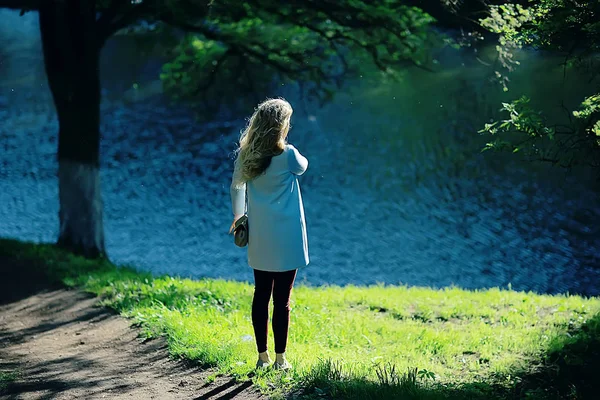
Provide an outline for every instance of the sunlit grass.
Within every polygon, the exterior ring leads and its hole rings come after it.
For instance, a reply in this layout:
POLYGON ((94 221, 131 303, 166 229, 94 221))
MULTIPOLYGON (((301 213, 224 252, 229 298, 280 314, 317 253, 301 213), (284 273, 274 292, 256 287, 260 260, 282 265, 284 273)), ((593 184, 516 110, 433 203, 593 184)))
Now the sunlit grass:
POLYGON ((247 283, 208 279, 195 281, 170 277, 156 277, 125 268, 117 268, 108 262, 91 261, 76 257, 50 246, 0 241, 0 251, 15 257, 32 260, 56 279, 99 295, 105 305, 114 308, 137 323, 147 337, 166 336, 171 354, 189 359, 242 379, 252 377, 257 385, 273 394, 299 389, 317 397, 322 394, 344 399, 389 398, 404 396, 411 398, 428 398, 469 396, 479 398, 502 397, 518 384, 521 375, 540 362, 549 350, 559 350, 572 332, 600 312, 600 300, 565 295, 553 296, 496 289, 481 291, 467 291, 456 288, 439 290, 391 286, 354 287, 298 287, 294 290, 292 320, 288 353, 295 370, 286 375, 267 372, 254 376, 253 371, 256 355, 250 313, 253 286, 247 283))

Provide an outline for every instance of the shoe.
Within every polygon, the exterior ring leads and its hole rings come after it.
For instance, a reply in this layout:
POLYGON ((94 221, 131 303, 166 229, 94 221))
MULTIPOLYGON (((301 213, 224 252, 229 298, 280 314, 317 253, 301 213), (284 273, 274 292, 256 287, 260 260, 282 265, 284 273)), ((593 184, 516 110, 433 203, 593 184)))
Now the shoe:
POLYGON ((261 369, 268 368, 271 364, 271 362, 269 361, 263 361, 259 359, 256 364, 256 369, 261 369))
POLYGON ((287 371, 292 369, 292 365, 286 360, 284 360, 284 362, 280 364, 281 363, 276 362, 273 364, 273 368, 277 370, 287 371))

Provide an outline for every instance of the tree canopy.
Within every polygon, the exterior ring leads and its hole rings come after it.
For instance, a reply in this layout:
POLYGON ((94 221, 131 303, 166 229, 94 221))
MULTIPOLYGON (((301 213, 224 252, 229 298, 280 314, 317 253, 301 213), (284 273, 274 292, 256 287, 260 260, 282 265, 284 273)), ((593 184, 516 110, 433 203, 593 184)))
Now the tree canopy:
POLYGON ((166 64, 162 76, 166 88, 176 95, 190 99, 201 97, 214 103, 219 97, 219 90, 212 90, 217 82, 228 82, 239 93, 262 92, 261 87, 275 82, 282 84, 293 82, 300 83, 307 94, 321 100, 329 100, 345 79, 361 70, 368 63, 384 74, 392 75, 400 66, 424 66, 428 63, 430 43, 436 39, 428 28, 434 19, 418 8, 404 5, 398 1, 383 1, 375 5, 366 1, 296 1, 280 2, 269 0, 252 0, 244 2, 213 1, 206 17, 202 21, 182 22, 174 16, 163 16, 160 20, 189 33, 178 46, 173 62, 166 64))
MULTIPOLYGON (((239 94, 263 92, 267 85, 297 82, 305 93, 320 100, 329 100, 344 80, 367 68, 372 68, 387 76, 393 76, 398 69, 406 66, 427 67, 432 49, 439 45, 441 36, 430 28, 435 23, 442 26, 476 28, 498 35, 498 58, 507 72, 519 65, 514 58, 514 50, 524 46, 565 54, 565 71, 586 70, 593 82, 599 72, 597 55, 600 44, 600 2, 593 0, 515 0, 508 2, 472 0, 462 1, 383 0, 378 2, 362 0, 293 0, 282 2, 271 0, 252 0, 241 2, 226 0, 64 0, 74 7, 94 7, 96 14, 96 45, 100 49, 111 35, 140 21, 167 25, 184 32, 161 76, 165 87, 174 96, 189 99, 204 99, 206 105, 217 107, 226 95, 220 83, 225 82, 239 94)), ((502 106, 507 119, 486 125, 482 131, 494 135, 485 149, 507 149, 526 152, 535 158, 566 166, 582 163, 598 167, 600 90, 581 100, 580 110, 572 110, 570 126, 548 126, 547 120, 529 105, 528 99, 520 97, 502 106)), ((0 6, 26 11, 38 9, 43 0, 0 0, 0 6)), ((235 102, 248 97, 243 95, 226 101, 235 102)), ((507 80, 500 75, 508 91, 507 80)))

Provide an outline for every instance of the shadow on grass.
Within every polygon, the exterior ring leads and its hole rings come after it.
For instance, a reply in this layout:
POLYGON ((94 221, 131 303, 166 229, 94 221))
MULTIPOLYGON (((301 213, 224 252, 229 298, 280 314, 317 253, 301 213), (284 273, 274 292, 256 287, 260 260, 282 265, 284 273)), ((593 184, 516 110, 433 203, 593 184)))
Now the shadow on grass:
POLYGON ((483 381, 457 385, 439 384, 429 378, 426 371, 411 370, 407 372, 397 371, 391 363, 376 368, 377 381, 358 376, 346 370, 339 364, 330 360, 323 361, 310 372, 298 390, 303 393, 301 397, 319 399, 323 397, 348 400, 402 399, 474 399, 478 400, 491 399, 598 399, 600 395, 600 314, 597 314, 580 327, 554 339, 544 357, 536 364, 530 364, 525 371, 515 371, 515 383, 509 385, 491 381, 483 381))
POLYGON ((555 338, 549 350, 539 365, 531 366, 530 371, 521 376, 522 381, 516 386, 515 395, 546 398, 595 399, 600 398, 600 314, 597 314, 577 329, 571 330, 565 335, 555 338))
POLYGON ((31 267, 29 262, 19 260, 4 254, 0 248, 0 305, 11 303, 27 298, 43 290, 57 289, 61 286, 55 281, 50 281, 45 273, 40 269, 31 267))

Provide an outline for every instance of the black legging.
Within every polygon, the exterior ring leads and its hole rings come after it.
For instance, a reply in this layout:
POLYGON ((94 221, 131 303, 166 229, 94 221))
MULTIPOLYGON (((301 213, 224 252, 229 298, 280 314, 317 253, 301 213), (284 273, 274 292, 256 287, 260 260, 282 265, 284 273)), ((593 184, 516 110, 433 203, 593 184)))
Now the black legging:
POLYGON ((281 272, 271 272, 254 270, 255 284, 255 290, 252 305, 252 319, 258 351, 260 353, 267 351, 268 322, 269 314, 269 303, 272 294, 273 296, 273 312, 272 325, 274 336, 276 353, 284 353, 287 345, 290 311, 290 297, 297 270, 281 272))

